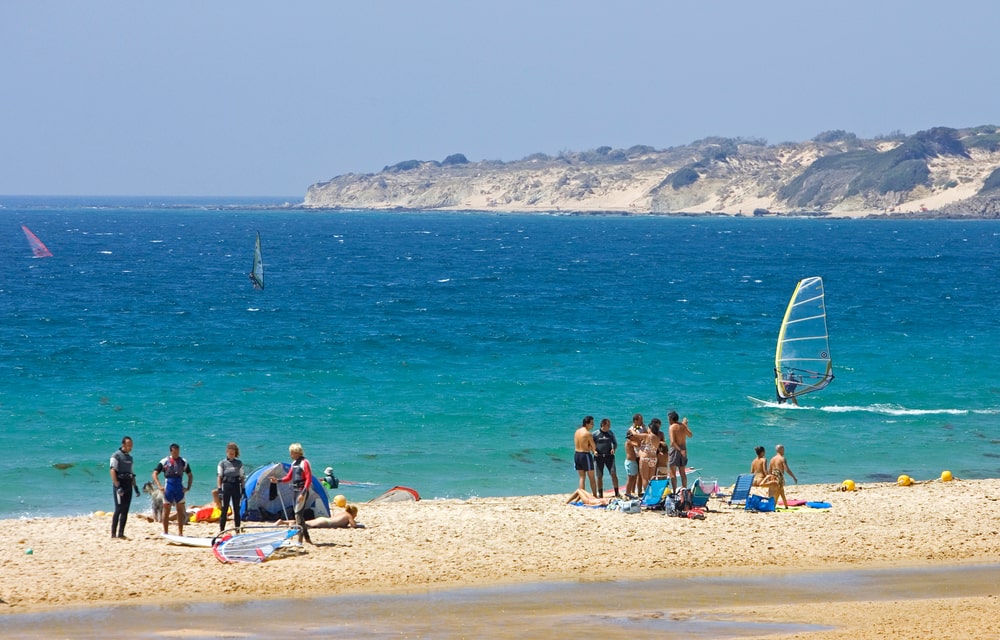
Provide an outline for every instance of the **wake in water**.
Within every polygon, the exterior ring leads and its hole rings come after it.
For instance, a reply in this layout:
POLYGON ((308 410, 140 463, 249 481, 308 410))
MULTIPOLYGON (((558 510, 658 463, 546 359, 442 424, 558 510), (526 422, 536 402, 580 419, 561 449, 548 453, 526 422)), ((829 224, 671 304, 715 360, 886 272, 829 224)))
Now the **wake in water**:
POLYGON ((756 406, 760 408, 774 408, 786 410, 817 411, 832 413, 851 413, 855 412, 894 416, 950 415, 995 415, 1000 414, 1000 409, 996 408, 976 409, 943 408, 923 409, 909 408, 898 405, 888 404, 874 404, 866 406, 844 405, 816 406, 797 406, 787 403, 779 403, 775 401, 767 401, 748 396, 749 400, 756 406))

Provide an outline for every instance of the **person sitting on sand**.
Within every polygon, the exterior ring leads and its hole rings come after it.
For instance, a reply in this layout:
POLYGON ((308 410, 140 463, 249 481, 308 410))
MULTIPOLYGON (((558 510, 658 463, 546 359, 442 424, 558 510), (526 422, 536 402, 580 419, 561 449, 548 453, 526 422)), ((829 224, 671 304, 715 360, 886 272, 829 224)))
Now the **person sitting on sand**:
POLYGON ((778 482, 777 478, 772 474, 768 472, 767 463, 765 456, 765 447, 761 446, 756 446, 755 451, 757 457, 752 461, 750 470, 753 474, 752 486, 759 486, 768 488, 768 497, 774 497, 776 493, 778 482))
MULTIPOLYGON (((355 519, 358 512, 357 506, 353 505, 349 505, 342 510, 336 513, 332 513, 330 517, 319 517, 304 521, 309 528, 359 528, 355 519)), ((293 520, 280 520, 275 523, 281 525, 293 525, 297 522, 293 520)))
POLYGON ((566 504, 580 503, 586 506, 607 506, 613 498, 599 498, 584 489, 578 489, 567 499, 566 504))

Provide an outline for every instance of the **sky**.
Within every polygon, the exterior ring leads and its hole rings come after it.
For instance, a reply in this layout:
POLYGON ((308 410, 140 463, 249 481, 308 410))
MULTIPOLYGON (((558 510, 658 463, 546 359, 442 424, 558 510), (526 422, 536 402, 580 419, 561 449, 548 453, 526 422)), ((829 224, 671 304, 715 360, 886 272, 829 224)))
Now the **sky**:
POLYGON ((807 140, 824 131, 845 130, 866 138, 899 131, 908 134, 938 126, 963 127, 1000 123, 1000 71, 990 30, 1000 24, 1000 3, 993 0, 845 0, 821 3, 804 0, 679 2, 582 0, 333 1, 264 2, 255 0, 171 1, 2 0, 0 10, 0 195, 125 195, 286 196, 301 201, 309 185, 348 173, 373 173, 404 160, 439 160, 458 152, 472 160, 517 160, 531 154, 648 145, 662 149, 713 136, 765 139, 769 144, 807 140))

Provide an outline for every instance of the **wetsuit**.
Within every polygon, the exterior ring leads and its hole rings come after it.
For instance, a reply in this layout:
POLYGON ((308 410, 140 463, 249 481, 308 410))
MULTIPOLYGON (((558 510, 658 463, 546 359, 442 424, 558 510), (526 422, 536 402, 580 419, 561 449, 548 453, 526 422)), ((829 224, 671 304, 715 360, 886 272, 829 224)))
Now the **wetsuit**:
POLYGON ((597 475, 603 475, 605 467, 610 470, 615 469, 615 456, 612 452, 617 449, 618 445, 615 435, 612 431, 604 431, 598 429, 593 431, 592 435, 594 439, 596 448, 595 462, 597 475))
POLYGON ((244 478, 243 463, 237 458, 230 459, 227 457, 219 462, 217 474, 220 479, 220 492, 219 498, 221 506, 220 531, 224 531, 226 527, 228 511, 231 505, 233 513, 234 525, 238 530, 241 526, 241 516, 240 512, 244 478))
POLYGON ((124 536, 124 531, 132 497, 132 491, 135 486, 133 467, 133 457, 120 448, 110 457, 110 467, 116 470, 116 475, 118 479, 118 485, 114 487, 115 509, 111 526, 111 536, 120 538, 124 536))
POLYGON ((182 479, 183 474, 188 470, 187 463, 183 458, 179 457, 175 460, 173 457, 169 456, 160 461, 155 470, 157 472, 162 472, 166 479, 164 490, 164 501, 173 504, 177 504, 185 501, 185 494, 182 479))
POLYGON ((291 482, 296 495, 294 510, 296 523, 300 528, 300 540, 311 541, 305 521, 305 511, 311 500, 311 485, 312 477, 310 464, 303 456, 293 462, 288 472, 281 482, 291 482))

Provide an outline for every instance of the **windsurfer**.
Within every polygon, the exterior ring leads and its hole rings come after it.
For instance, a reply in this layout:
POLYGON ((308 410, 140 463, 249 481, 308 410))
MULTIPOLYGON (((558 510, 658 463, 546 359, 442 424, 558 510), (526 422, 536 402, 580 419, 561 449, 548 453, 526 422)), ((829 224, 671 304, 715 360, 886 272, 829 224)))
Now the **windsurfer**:
POLYGON ((605 467, 609 472, 613 485, 615 497, 620 497, 619 487, 615 461, 615 452, 618 447, 616 436, 611 430, 611 422, 609 418, 603 418, 599 429, 592 432, 595 443, 596 451, 595 460, 596 464, 597 492, 598 497, 604 497, 603 490, 603 480, 605 467))
POLYGON ((791 401, 796 406, 798 406, 797 398, 794 393, 799 384, 800 379, 796 377, 793 371, 789 371, 788 377, 784 384, 785 389, 787 394, 787 398, 783 398, 791 401))
MULTIPOLYGON (((168 525, 170 518, 171 506, 176 505, 177 514, 185 512, 185 495, 191 488, 193 481, 193 474, 188 464, 179 454, 180 448, 178 444, 174 443, 169 446, 170 455, 158 463, 152 474, 152 479, 157 488, 164 492, 164 512, 162 518, 164 533, 168 533, 168 525), (182 477, 186 473, 188 477, 187 487, 182 486, 182 477), (165 486, 160 484, 159 473, 164 473, 165 481, 165 486)), ((179 535, 183 535, 183 530, 185 518, 177 518, 179 535)))
POLYGON ((312 543, 308 531, 308 527, 304 513, 310 503, 312 480, 311 465, 305 457, 302 445, 294 442, 289 448, 289 454, 293 461, 287 474, 281 480, 271 476, 271 483, 280 483, 291 482, 296 494, 294 510, 295 516, 295 521, 299 526, 299 543, 306 542, 312 543))
POLYGON ((134 475, 133 464, 133 459, 130 453, 133 447, 133 441, 128 435, 122 438, 120 448, 113 453, 110 459, 110 475, 114 486, 115 508, 111 526, 111 538, 125 538, 124 531, 130 507, 133 491, 138 498, 140 494, 134 475))
POLYGON ((226 530, 227 516, 231 506, 236 530, 241 528, 240 501, 244 494, 245 473, 243 468, 243 464, 239 458, 239 447, 235 442, 229 442, 226 448, 226 457, 220 461, 217 467, 217 483, 218 501, 221 502, 220 531, 226 530))

